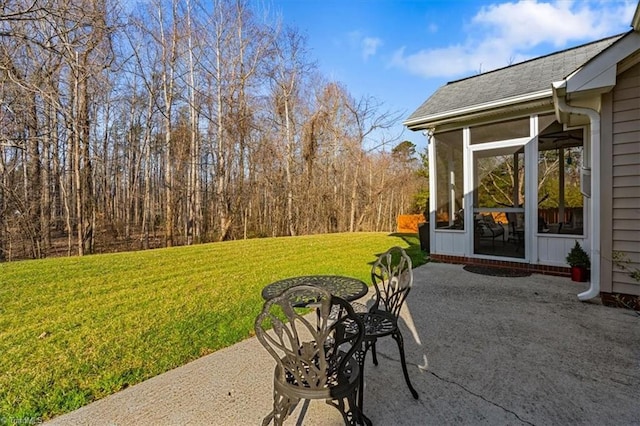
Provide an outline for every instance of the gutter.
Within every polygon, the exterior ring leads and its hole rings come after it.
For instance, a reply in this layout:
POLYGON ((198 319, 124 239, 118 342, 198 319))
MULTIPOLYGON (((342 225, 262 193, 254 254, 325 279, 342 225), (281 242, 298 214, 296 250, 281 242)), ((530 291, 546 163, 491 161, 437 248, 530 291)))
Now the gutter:
POLYGON ((529 93, 489 102, 469 106, 452 110, 411 119, 405 120, 402 124, 412 130, 418 130, 427 129, 437 124, 442 124, 452 120, 458 120, 463 116, 476 114, 485 115, 489 111, 500 108, 513 106, 519 104, 534 101, 539 101, 548 98, 552 95, 552 90, 546 89, 545 90, 529 93))
POLYGON ((597 111, 590 108, 572 106, 567 103, 566 94, 566 80, 552 84, 553 96, 556 113, 559 122, 562 122, 560 113, 576 114, 588 116, 590 123, 590 136, 591 149, 590 156, 591 178, 591 199, 590 210, 589 233, 591 240, 590 249, 591 267, 591 273, 590 288, 584 292, 577 295, 580 301, 586 301, 594 298, 600 296, 600 246, 601 240, 599 218, 599 209, 601 201, 600 174, 600 115, 597 111))

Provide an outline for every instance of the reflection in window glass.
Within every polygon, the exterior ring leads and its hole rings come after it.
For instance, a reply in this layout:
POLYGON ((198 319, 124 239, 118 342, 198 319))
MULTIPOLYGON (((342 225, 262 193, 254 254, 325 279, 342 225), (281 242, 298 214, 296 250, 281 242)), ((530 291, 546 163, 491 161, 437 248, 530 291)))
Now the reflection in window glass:
POLYGON ((584 200, 580 190, 580 172, 583 165, 582 129, 574 130, 540 136, 538 160, 538 232, 545 233, 570 234, 582 235, 584 231, 584 200))
POLYGON ((482 208, 524 207, 525 170, 524 147, 514 147, 503 149, 499 151, 495 150, 477 153, 475 159, 476 176, 474 180, 476 187, 474 194, 474 206, 482 208))
POLYGON ((436 163, 436 228, 459 229, 464 229, 463 214, 463 147, 462 130, 434 134, 436 163))

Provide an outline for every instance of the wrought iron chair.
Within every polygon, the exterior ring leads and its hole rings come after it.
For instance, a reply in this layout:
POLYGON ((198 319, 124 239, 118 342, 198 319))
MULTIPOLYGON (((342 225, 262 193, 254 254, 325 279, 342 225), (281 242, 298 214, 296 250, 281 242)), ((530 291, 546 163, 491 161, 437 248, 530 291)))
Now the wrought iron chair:
POLYGON ((340 411, 346 424, 354 425, 369 421, 363 415, 357 404, 361 370, 358 359, 361 353, 364 330, 362 319, 357 316, 348 302, 317 287, 302 285, 293 287, 274 298, 266 301, 262 311, 255 320, 256 337, 277 362, 274 373, 273 410, 263 420, 263 426, 267 426, 273 418, 275 425, 281 425, 300 400, 324 399, 340 411), (303 307, 315 308, 315 315, 303 307))
MULTIPOLYGON (((360 360, 361 372, 360 379, 363 383, 364 363, 367 352, 371 349, 374 366, 378 364, 376 350, 376 343, 378 338, 390 336, 396 341, 399 350, 404 377, 407 385, 413 397, 418 400, 418 394, 411 384, 406 365, 403 337, 398 326, 398 318, 402 307, 411 288, 413 280, 412 265, 411 259, 401 247, 393 247, 378 257, 371 270, 371 276, 376 292, 375 300, 368 312, 360 315, 364 322, 365 331, 363 352, 360 360)), ((361 382, 358 406, 362 409, 364 384, 361 382)))
POLYGON ((504 229, 501 224, 495 222, 495 220, 491 214, 483 215, 478 219, 476 221, 476 232, 479 237, 484 238, 492 238, 492 246, 495 246, 495 239, 500 236, 502 236, 503 245, 505 242, 505 236, 504 229))

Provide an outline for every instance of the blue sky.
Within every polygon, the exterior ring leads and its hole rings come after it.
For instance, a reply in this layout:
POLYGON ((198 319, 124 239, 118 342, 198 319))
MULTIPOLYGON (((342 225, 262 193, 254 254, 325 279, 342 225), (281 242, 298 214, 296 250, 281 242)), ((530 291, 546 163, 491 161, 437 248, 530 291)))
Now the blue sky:
MULTIPOLYGON (((451 81, 606 37, 628 31, 638 0, 563 0, 555 1, 531 0, 507 1, 459 0, 267 0, 273 12, 280 16, 284 24, 297 27, 307 38, 311 58, 316 60, 322 73, 329 79, 342 82, 356 99, 370 95, 383 103, 386 110, 402 112, 402 120, 410 114, 440 86, 451 81)), ((426 143, 423 135, 405 130, 401 140, 410 140, 423 150, 426 143)), ((401 132, 403 128, 399 122, 393 133, 401 132)))

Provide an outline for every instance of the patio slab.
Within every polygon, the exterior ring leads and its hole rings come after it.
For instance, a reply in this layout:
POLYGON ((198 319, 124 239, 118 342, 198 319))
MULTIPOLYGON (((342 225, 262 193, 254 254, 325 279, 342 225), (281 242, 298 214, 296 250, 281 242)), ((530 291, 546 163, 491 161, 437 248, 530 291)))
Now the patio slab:
MULTIPOLYGON (((637 312, 577 301, 576 294, 586 289, 586 284, 573 283, 567 278, 539 275, 517 278, 486 276, 464 271, 460 265, 430 263, 414 269, 414 286, 402 313, 402 326, 411 377, 420 399, 414 400, 405 385, 395 342, 389 338, 378 342, 379 367, 373 366, 369 354, 365 368, 365 414, 377 425, 457 424, 555 425, 559 424, 614 425, 640 424, 640 318, 637 312)), ((273 361, 256 339, 252 338, 168 372, 48 422, 54 425, 258 425, 271 408, 273 361)), ((300 405, 285 424, 338 425, 343 421, 338 411, 318 400, 300 405)))

